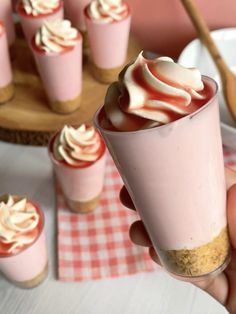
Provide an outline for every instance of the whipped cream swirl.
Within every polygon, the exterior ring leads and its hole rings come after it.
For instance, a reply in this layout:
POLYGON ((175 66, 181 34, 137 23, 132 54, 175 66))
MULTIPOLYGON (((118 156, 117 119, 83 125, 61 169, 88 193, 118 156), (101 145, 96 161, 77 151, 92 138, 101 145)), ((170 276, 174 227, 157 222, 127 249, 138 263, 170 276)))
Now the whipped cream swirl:
POLYGON ((70 48, 73 48, 78 42, 80 38, 79 33, 76 29, 71 26, 71 22, 68 20, 56 20, 54 21, 45 21, 41 27, 37 32, 35 38, 35 44, 40 48, 46 52, 52 52, 59 53, 70 48))
POLYGON ((47 14, 51 13, 56 9, 58 8, 61 2, 60 0, 22 0, 22 4, 26 14, 36 16, 43 14, 47 14))
POLYGON ((80 166, 90 162, 96 161, 99 156, 101 144, 101 139, 93 126, 86 126, 83 124, 77 128, 70 126, 64 126, 60 133, 55 140, 53 150, 54 156, 57 160, 62 161, 64 160, 67 164, 74 166, 80 166))
POLYGON ((0 201, 0 242, 6 245, 7 249, 7 253, 13 253, 18 252, 20 248, 33 242, 38 234, 37 228, 39 221, 39 215, 37 212, 35 207, 25 198, 15 201, 13 197, 9 194, 7 202, 0 201))
POLYGON ((93 19, 104 23, 108 23, 114 21, 118 21, 124 19, 128 14, 128 8, 127 4, 122 1, 124 0, 92 0, 88 8, 88 15, 93 19))
POLYGON ((151 127, 168 123, 193 112, 197 109, 192 102, 196 100, 204 100, 202 93, 204 87, 199 70, 195 68, 185 68, 176 63, 170 58, 164 57, 148 60, 144 58, 141 52, 135 62, 129 65, 121 72, 119 81, 109 87, 105 100, 105 112, 112 125, 119 130, 128 131, 151 127))

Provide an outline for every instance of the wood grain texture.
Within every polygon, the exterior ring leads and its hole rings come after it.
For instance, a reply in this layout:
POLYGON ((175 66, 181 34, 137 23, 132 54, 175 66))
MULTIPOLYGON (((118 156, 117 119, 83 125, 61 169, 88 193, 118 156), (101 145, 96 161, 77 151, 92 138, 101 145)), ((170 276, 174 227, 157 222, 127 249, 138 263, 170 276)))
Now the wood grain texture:
MULTIPOLYGON (((18 32, 18 37, 14 46, 11 51, 13 72, 15 87, 15 97, 9 102, 0 106, 0 140, 21 144, 42 145, 46 145, 51 134, 58 130, 66 124, 74 124, 87 123, 91 122, 94 113, 102 104, 108 85, 99 83, 92 77, 88 58, 84 58, 83 63, 83 88, 81 98, 81 103, 80 108, 71 114, 63 115, 55 113, 49 108, 47 98, 40 79, 31 53, 19 31, 18 32)), ((127 62, 133 59, 140 52, 140 46, 133 37, 130 37, 127 62)))

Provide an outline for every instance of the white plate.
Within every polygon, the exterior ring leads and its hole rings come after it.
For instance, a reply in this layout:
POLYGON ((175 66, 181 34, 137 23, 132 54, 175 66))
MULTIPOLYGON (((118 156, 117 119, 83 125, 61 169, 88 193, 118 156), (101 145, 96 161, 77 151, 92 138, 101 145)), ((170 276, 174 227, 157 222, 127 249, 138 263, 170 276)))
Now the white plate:
MULTIPOLYGON (((236 124, 233 120, 225 104, 221 88, 221 84, 218 72, 207 50, 201 43, 199 39, 195 39, 187 45, 181 53, 179 57, 178 62, 184 66, 189 67, 197 67, 203 75, 207 75, 211 77, 216 80, 219 85, 219 100, 220 106, 221 128, 223 144, 226 146, 236 149, 236 124)), ((232 71, 236 73, 236 28, 225 28, 210 32, 215 42, 219 49, 222 56, 232 71)))

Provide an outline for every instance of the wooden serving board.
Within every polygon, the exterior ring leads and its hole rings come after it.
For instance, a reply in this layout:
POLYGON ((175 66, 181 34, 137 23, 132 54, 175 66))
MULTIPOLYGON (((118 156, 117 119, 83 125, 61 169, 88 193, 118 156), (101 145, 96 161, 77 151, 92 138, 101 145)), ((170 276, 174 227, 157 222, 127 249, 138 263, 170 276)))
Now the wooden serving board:
MULTIPOLYGON (((46 96, 35 66, 32 54, 26 44, 18 27, 17 32, 18 36, 15 44, 11 51, 14 82, 15 86, 15 97, 9 102, 0 106, 0 140, 14 143, 32 145, 47 145, 50 136, 56 131, 61 128, 66 124, 71 124, 90 123, 95 112, 103 103, 104 98, 108 85, 97 82, 90 74, 89 63, 85 58, 83 61, 83 81, 82 100, 80 108, 72 114, 67 115, 63 115, 55 113, 48 107, 46 96)), ((127 62, 132 59, 140 52, 140 47, 134 38, 130 36, 127 62)))

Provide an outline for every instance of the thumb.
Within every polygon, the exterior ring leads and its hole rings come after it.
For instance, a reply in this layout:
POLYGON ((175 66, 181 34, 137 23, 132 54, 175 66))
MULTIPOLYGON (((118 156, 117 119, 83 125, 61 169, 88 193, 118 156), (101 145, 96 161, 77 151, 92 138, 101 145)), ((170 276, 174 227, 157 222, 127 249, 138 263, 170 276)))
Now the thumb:
POLYGON ((236 249, 236 184, 235 184, 229 189, 228 193, 227 212, 228 225, 230 238, 231 243, 234 249, 236 249))

